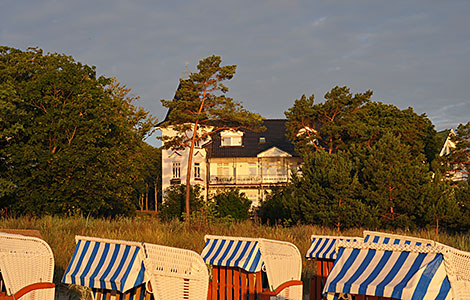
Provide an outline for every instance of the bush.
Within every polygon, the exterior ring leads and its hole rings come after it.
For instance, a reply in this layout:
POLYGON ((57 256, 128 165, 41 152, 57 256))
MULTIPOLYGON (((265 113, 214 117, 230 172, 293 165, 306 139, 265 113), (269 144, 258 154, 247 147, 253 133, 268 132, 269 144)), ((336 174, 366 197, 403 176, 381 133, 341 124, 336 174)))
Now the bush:
POLYGON ((212 197, 212 201, 216 211, 221 218, 227 217, 231 217, 237 220, 245 220, 249 219, 249 211, 251 206, 251 202, 244 193, 240 193, 239 189, 229 189, 221 192, 212 197))
MULTIPOLYGON (((163 198, 162 208, 160 214, 161 217, 166 220, 175 219, 184 219, 185 204, 186 186, 184 185, 174 185, 166 189, 163 198)), ((193 212, 200 210, 204 205, 204 201, 201 195, 201 186, 197 185, 191 186, 190 195, 190 207, 193 212)))
POLYGON ((258 215, 261 219, 263 223, 276 224, 291 225, 300 221, 300 217, 296 213, 298 210, 299 204, 295 201, 296 199, 293 195, 295 188, 293 184, 289 184, 284 186, 278 187, 274 187, 271 193, 267 196, 266 200, 262 202, 260 208, 259 206, 258 215))

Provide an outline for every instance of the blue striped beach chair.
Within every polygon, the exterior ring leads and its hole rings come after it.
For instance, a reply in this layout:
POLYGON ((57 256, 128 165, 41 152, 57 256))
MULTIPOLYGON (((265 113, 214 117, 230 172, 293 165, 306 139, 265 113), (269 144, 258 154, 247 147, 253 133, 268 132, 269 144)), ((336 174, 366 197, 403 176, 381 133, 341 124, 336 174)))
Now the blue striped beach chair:
POLYGON ((112 298, 117 299, 134 300, 150 298, 150 294, 146 292, 144 284, 145 274, 144 260, 145 256, 145 251, 143 247, 143 243, 123 241, 80 236, 76 236, 76 247, 72 258, 65 272, 62 282, 68 284, 73 284, 91 288, 93 294, 93 298, 97 300, 109 300, 112 298))
POLYGON ((312 235, 311 237, 312 243, 305 256, 309 260, 316 260, 316 274, 310 281, 310 300, 315 300, 324 299, 322 292, 327 278, 336 258, 336 244, 338 240, 355 241, 360 241, 364 240, 360 237, 327 236, 321 235, 312 235))
POLYGON ((205 246, 201 254, 204 261, 212 267, 212 278, 209 289, 209 300, 254 299, 272 299, 269 297, 280 297, 278 299, 302 299, 301 262, 301 256, 296 246, 290 243, 272 240, 251 238, 217 236, 205 235, 205 246))
POLYGON ((207 268, 199 255, 193 251, 144 243, 76 236, 77 245, 75 251, 62 280, 63 283, 72 284, 88 287, 92 290, 93 298, 97 300, 133 300, 190 299, 205 300, 207 296, 208 284, 208 273, 207 268))
POLYGON ((365 232, 364 242, 355 242, 339 241, 337 245, 338 252, 336 262, 327 279, 324 290, 329 299, 335 299, 339 295, 348 294, 357 299, 370 298, 419 299, 470 299, 470 266, 470 255, 465 252, 428 240, 376 232, 365 232))

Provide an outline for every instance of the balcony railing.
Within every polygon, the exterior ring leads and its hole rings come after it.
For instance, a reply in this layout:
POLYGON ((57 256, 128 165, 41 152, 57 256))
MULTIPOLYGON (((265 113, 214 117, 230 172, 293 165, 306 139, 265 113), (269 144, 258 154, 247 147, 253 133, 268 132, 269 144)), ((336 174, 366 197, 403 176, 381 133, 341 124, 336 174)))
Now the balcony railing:
POLYGON ((242 175, 235 176, 225 175, 211 175, 209 184, 227 184, 238 185, 270 183, 279 183, 288 182, 289 178, 287 175, 268 175, 264 176, 242 175))

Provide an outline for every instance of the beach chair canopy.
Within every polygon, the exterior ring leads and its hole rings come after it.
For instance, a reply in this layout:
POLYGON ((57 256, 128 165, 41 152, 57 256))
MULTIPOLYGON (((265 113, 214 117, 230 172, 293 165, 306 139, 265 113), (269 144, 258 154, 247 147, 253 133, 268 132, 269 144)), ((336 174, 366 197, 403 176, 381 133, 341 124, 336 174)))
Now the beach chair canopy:
POLYGON ((219 266, 238 267, 249 272, 257 272, 262 269, 266 272, 270 289, 273 291, 286 282, 293 280, 300 280, 302 263, 300 253, 296 246, 290 243, 281 241, 256 238, 217 236, 205 235, 205 246, 201 255, 206 264, 219 266))
POLYGON ((260 271, 262 266, 261 253, 259 246, 259 239, 216 236, 205 235, 205 245, 201 255, 205 263, 211 265, 221 266, 238 267, 249 272, 254 273, 260 271))
POLYGON ((337 245, 338 249, 338 257, 325 285, 324 292, 333 294, 338 293, 344 293, 405 299, 464 299, 455 296, 455 291, 452 291, 452 282, 456 283, 455 276, 448 276, 453 268, 444 260, 450 248, 439 245, 434 246, 401 244, 390 244, 339 241, 337 245))
POLYGON ((340 240, 351 241, 361 241, 364 239, 360 237, 354 237, 332 236, 312 235, 311 237, 312 243, 305 256, 308 259, 328 259, 332 260, 336 259, 336 242, 340 240))
MULTIPOLYGON (((4 282, 7 294, 12 295, 24 288, 30 285, 38 283, 52 283, 53 279, 54 265, 54 259, 52 251, 48 244, 40 238, 0 232, 0 272, 4 282)), ((43 300, 50 300, 54 299, 54 288, 49 288, 30 292, 20 299, 25 300, 30 299, 43 300)))
POLYGON ((380 232, 372 231, 364 231, 363 234, 364 238, 364 242, 380 243, 385 244, 391 244, 400 245, 404 244, 421 246, 419 245, 433 246, 437 244, 435 241, 426 239, 419 238, 400 235, 380 232))
POLYGON ((70 284, 75 284, 92 288, 116 290, 122 293, 139 285, 146 281, 145 274, 144 259, 145 255, 142 243, 88 237, 80 236, 76 236, 76 246, 75 251, 62 280, 63 283, 70 284))

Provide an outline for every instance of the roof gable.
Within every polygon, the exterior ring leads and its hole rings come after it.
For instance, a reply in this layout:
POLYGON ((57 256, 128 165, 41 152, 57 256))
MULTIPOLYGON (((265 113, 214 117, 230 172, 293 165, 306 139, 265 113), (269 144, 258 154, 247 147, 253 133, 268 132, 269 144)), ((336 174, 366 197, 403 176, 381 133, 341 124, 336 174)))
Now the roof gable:
POLYGON ((292 157, 292 155, 274 146, 275 147, 273 147, 258 154, 257 157, 292 157))

